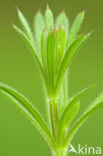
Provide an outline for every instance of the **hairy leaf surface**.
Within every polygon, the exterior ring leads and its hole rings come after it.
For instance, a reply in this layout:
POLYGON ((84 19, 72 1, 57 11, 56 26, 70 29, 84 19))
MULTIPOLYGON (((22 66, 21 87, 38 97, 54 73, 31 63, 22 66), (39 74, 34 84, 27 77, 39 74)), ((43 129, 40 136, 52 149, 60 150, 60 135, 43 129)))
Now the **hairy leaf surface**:
POLYGON ((64 27, 66 34, 66 38, 67 40, 69 29, 69 21, 65 13, 63 12, 57 17, 56 22, 56 26, 57 28, 62 27, 64 27))
POLYGON ((60 86, 61 84, 66 71, 67 71, 68 68, 71 62, 72 57, 76 54, 85 41, 87 40, 91 33, 86 34, 88 35, 82 35, 77 38, 71 45, 68 49, 67 49, 62 62, 59 70, 57 79, 56 84, 55 92, 57 92, 54 94, 57 94, 60 88, 60 86))
POLYGON ((1 83, 0 84, 0 91, 14 102, 17 106, 25 115, 33 124, 39 131, 50 146, 53 147, 55 144, 54 140, 50 131, 48 128, 48 127, 40 113, 36 110, 32 104, 20 93, 14 89, 8 86, 1 83))
POLYGON ((45 27, 44 18, 41 13, 40 10, 36 15, 34 19, 34 32, 35 38, 37 45, 37 46, 39 50, 40 53, 40 49, 41 37, 42 33, 45 27))
POLYGON ((49 29, 53 28, 54 24, 54 21, 53 14, 49 7, 47 7, 45 14, 45 23, 46 29, 51 30, 49 29))
POLYGON ((81 97, 84 95, 96 85, 92 85, 90 86, 87 88, 86 88, 83 90, 79 92, 73 97, 71 101, 69 101, 69 103, 65 109, 60 119, 59 125, 58 128, 58 140, 60 144, 63 140, 61 139, 63 139, 63 135, 65 131, 65 129, 66 131, 68 127, 69 128, 71 122, 77 113, 79 108, 79 104, 78 101, 80 101, 81 97))
POLYGON ((78 31, 79 31, 84 18, 84 11, 80 13, 76 16, 76 17, 70 30, 67 42, 67 46, 66 44, 67 47, 70 46, 70 45, 75 39, 77 35, 78 31))
POLYGON ((32 55, 38 66, 40 71, 41 71, 42 74, 46 85, 47 86, 46 76, 45 75, 44 70, 40 61, 37 55, 36 54, 35 49, 27 37, 22 30, 21 30, 15 25, 13 25, 13 27, 17 32, 24 40, 29 48, 32 54, 32 55))
POLYGON ((29 38, 32 43, 33 41, 33 36, 29 25, 26 19, 22 13, 19 9, 17 9, 18 11, 18 16, 22 25, 25 32, 28 38, 28 40, 29 38))
POLYGON ((68 144, 71 140, 82 124, 95 112, 99 109, 103 107, 103 93, 101 94, 100 95, 88 108, 81 116, 70 131, 69 132, 65 140, 64 146, 68 146, 68 144))

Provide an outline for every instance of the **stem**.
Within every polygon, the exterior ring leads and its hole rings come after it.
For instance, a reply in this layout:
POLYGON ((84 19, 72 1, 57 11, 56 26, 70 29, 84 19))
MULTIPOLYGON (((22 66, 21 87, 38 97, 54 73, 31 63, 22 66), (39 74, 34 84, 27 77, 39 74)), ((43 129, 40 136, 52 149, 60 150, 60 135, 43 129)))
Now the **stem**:
POLYGON ((55 128, 53 118, 53 112, 52 103, 50 99, 49 103, 50 113, 50 119, 51 125, 53 136, 55 136, 55 128))
POLYGON ((57 137, 57 133, 58 119, 58 112, 57 103, 57 99, 51 98, 50 99, 49 103, 50 113, 50 118, 51 122, 52 132, 55 138, 57 137))
POLYGON ((67 103, 69 95, 69 69, 68 69, 65 74, 64 79, 64 85, 63 83, 64 89, 64 102, 66 106, 67 104, 67 103))
POLYGON ((55 156, 66 156, 67 155, 65 150, 61 150, 56 152, 52 155, 55 156))

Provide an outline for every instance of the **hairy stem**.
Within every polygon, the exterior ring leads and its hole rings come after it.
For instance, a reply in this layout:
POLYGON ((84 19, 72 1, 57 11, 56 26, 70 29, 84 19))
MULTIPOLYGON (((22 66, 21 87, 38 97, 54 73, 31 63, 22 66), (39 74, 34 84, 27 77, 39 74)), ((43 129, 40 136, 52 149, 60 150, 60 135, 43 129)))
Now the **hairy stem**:
POLYGON ((50 114, 50 119, 51 125, 53 136, 55 136, 55 128, 53 118, 53 112, 52 103, 50 99, 49 103, 49 107, 50 111, 49 110, 50 114))
POLYGON ((51 98, 50 99, 49 103, 50 113, 50 118, 51 122, 52 132, 55 138, 57 137, 57 133, 58 119, 58 110, 57 103, 57 99, 51 98))

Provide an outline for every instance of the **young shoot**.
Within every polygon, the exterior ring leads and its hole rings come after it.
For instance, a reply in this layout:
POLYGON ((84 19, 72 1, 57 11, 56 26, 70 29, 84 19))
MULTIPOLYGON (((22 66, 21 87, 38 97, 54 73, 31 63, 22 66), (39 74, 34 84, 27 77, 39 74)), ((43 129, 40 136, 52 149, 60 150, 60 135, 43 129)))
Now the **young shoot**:
POLYGON ((22 13, 18 8, 17 11, 18 15, 22 28, 22 29, 18 28, 15 24, 13 27, 16 31, 24 40, 27 46, 28 46, 40 73, 44 83, 44 88, 46 91, 48 102, 49 109, 48 116, 50 122, 47 123, 43 117, 35 107, 28 99, 15 89, 5 84, 0 83, 0 92, 7 96, 8 98, 12 100, 37 129, 50 147, 51 153, 55 156, 66 156, 67 154, 68 148, 75 134, 83 123, 95 112, 103 106, 103 93, 101 93, 99 97, 89 106, 74 124, 72 127, 71 124, 79 111, 81 98, 89 91, 95 87, 95 84, 91 85, 88 87, 77 93, 71 97, 68 96, 69 91, 69 85, 68 81, 69 77, 69 70, 71 62, 73 58, 78 52, 81 47, 86 41, 90 36, 92 32, 85 34, 77 35, 83 22, 85 12, 83 11, 78 14, 73 22, 72 26, 69 26, 69 21, 67 15, 63 12, 59 14, 55 21, 54 18, 53 13, 48 6, 43 16, 40 11, 35 15, 34 20, 34 27, 32 32, 26 19, 22 13))

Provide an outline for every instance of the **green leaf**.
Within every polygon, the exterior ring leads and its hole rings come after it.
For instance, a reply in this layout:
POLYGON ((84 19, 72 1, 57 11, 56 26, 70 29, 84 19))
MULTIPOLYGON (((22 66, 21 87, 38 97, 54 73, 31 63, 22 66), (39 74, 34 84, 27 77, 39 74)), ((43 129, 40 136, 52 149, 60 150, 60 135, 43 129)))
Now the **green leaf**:
POLYGON ((37 13, 34 19, 34 32, 37 45, 37 46, 39 50, 40 52, 40 50, 41 36, 43 31, 45 27, 44 18, 41 13, 40 11, 38 12, 37 13))
POLYGON ((47 5, 47 8, 45 14, 45 26, 49 31, 52 27, 53 29, 54 23, 54 21, 53 14, 49 7, 47 5))
POLYGON ((18 14, 18 16, 22 25, 24 30, 26 34, 26 35, 30 41, 34 42, 32 33, 28 23, 26 19, 20 10, 17 8, 18 14))
POLYGON ((77 54, 78 51, 83 44, 88 38, 91 34, 91 33, 86 34, 88 35, 82 35, 77 38, 66 51, 62 62, 59 70, 56 83, 55 90, 55 95, 56 97, 58 93, 62 82, 63 80, 63 76, 64 78, 65 73, 68 69, 69 66, 71 62, 72 57, 76 54, 77 54))
POLYGON ((68 117, 63 119, 61 116, 60 123, 58 128, 58 132, 57 135, 58 133, 57 139, 59 146, 61 146, 63 142, 64 138, 65 138, 70 125, 72 120, 73 120, 77 113, 79 109, 80 103, 81 102, 78 102, 73 105, 70 105, 68 112, 69 113, 65 115, 68 115, 65 117, 68 117))
POLYGON ((64 55, 65 50, 66 36, 65 38, 66 33, 65 35, 65 29, 63 27, 59 27, 59 29, 56 28, 54 34, 55 32, 55 43, 56 41, 55 48, 55 59, 56 73, 57 73, 59 68, 64 55))
POLYGON ((67 104, 69 97, 69 71, 70 70, 66 71, 63 81, 62 86, 60 90, 59 97, 59 107, 60 117, 63 112, 68 103, 67 104))
POLYGON ((57 17, 56 22, 56 26, 57 28, 65 26, 64 27, 66 34, 66 38, 67 40, 69 29, 69 22, 67 17, 65 13, 66 12, 63 12, 57 17))
POLYGON ((48 38, 47 41, 47 62, 48 70, 49 84, 50 94, 53 95, 54 85, 54 77, 55 79, 54 74, 54 70, 55 66, 54 68, 54 63, 55 59, 54 61, 55 47, 55 39, 54 32, 49 32, 48 38))
POLYGON ((47 142, 51 148, 54 148, 55 144, 55 142, 49 129, 48 128, 48 127, 40 113, 34 108, 34 107, 24 96, 14 89, 4 84, 0 83, 0 91, 14 102, 18 107, 25 115, 32 123, 38 130, 47 142))
POLYGON ((64 145, 65 147, 68 146, 68 145, 75 134, 83 123, 95 112, 99 109, 103 107, 103 93, 101 94, 100 95, 88 108, 81 116, 78 121, 77 121, 73 127, 69 132, 65 140, 64 145))
POLYGON ((58 106, 59 112, 59 118, 60 118, 62 113, 64 110, 64 104, 65 106, 64 101, 64 96, 63 92, 64 94, 63 89, 63 83, 62 86, 61 86, 59 95, 58 99, 58 103, 59 107, 58 106))
POLYGON ((41 53, 42 63, 45 70, 47 73, 47 43, 48 33, 45 29, 42 33, 41 38, 41 53))
POLYGON ((56 63, 61 64, 61 62, 63 58, 65 50, 65 46, 66 40, 65 36, 66 34, 65 29, 60 27, 59 30, 59 42, 58 47, 59 45, 58 51, 59 55, 58 56, 58 62, 56 63))
POLYGON ((30 50, 33 56, 33 57, 37 64, 39 68, 39 69, 41 72, 45 82, 47 88, 47 86, 46 77, 42 66, 40 61, 37 55, 36 54, 35 49, 27 37, 23 32, 23 31, 19 29, 16 25, 13 25, 13 27, 19 35, 23 38, 30 50))
POLYGON ((59 144, 62 143, 63 140, 62 140, 64 136, 65 132, 67 132, 67 130, 69 127, 71 122, 77 113, 79 108, 79 104, 78 102, 82 96, 86 94, 87 92, 93 88, 94 88, 95 85, 93 85, 89 86, 88 88, 86 88, 75 95, 71 100, 70 102, 69 100, 69 103, 65 109, 60 119, 59 125, 58 128, 58 140, 59 144))
POLYGON ((68 48, 75 39, 77 35, 78 31, 79 31, 84 18, 84 13, 86 12, 82 11, 84 12, 79 13, 75 19, 71 28, 69 34, 66 47, 68 48))

